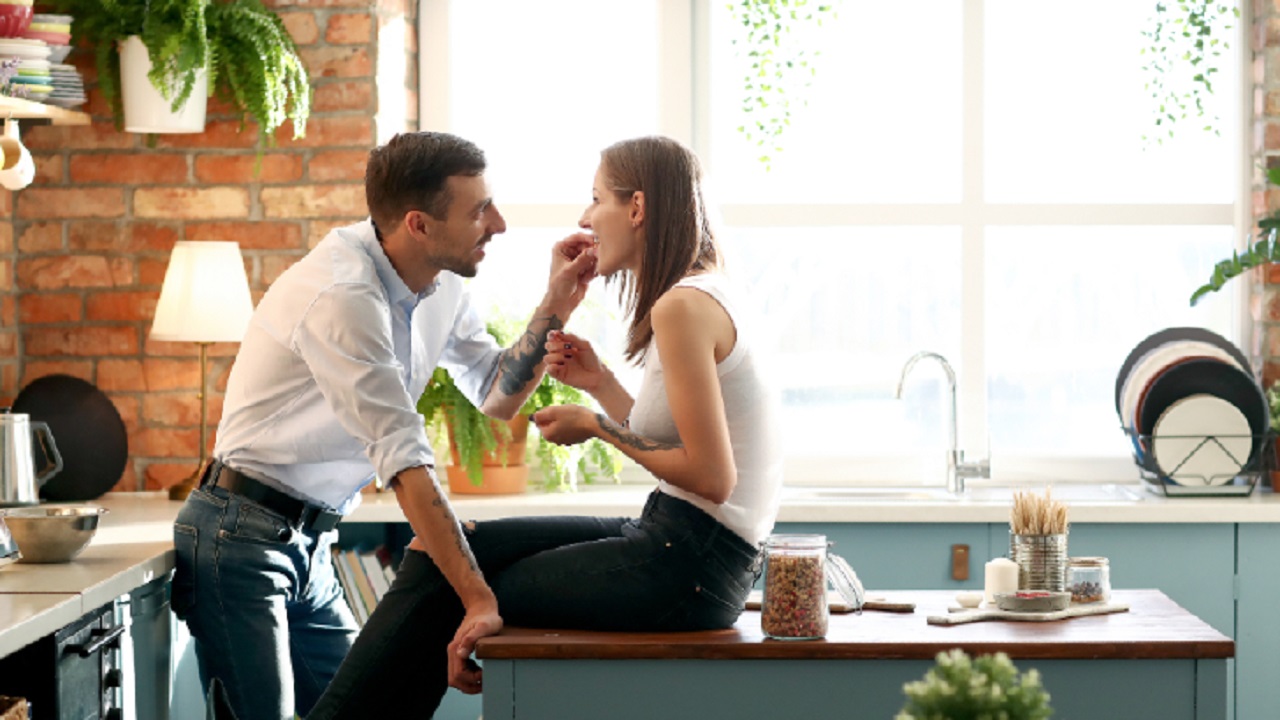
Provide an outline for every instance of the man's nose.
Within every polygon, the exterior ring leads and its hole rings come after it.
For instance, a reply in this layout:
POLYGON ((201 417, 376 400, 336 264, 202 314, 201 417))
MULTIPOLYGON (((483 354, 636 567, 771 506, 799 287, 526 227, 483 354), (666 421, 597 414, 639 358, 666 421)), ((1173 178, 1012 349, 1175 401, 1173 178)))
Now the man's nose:
POLYGON ((494 234, 500 234, 505 232, 507 228, 505 220, 501 212, 494 208, 493 211, 493 218, 491 222, 491 232, 494 234))

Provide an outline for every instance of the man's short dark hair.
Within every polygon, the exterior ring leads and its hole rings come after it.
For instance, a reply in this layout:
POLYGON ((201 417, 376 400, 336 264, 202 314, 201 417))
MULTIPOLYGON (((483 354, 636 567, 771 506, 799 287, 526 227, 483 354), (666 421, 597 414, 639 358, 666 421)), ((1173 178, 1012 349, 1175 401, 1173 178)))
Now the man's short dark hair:
POLYGON ((407 212, 414 210, 424 211, 436 219, 445 219, 451 198, 446 187, 446 178, 457 175, 476 176, 484 173, 486 162, 482 150, 472 142, 451 134, 435 132, 399 133, 385 144, 372 150, 369 155, 365 177, 366 202, 375 225, 385 232, 399 223, 407 212))

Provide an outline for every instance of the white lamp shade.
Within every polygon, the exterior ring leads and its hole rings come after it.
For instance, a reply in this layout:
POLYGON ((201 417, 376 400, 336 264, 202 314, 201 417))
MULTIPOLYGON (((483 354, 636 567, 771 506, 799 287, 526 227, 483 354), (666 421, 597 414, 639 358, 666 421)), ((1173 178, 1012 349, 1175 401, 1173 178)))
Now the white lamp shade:
POLYGON ((238 242, 217 241, 178 241, 174 246, 166 272, 150 335, 151 339, 163 341, 216 342, 240 342, 247 328, 253 311, 251 295, 238 242))

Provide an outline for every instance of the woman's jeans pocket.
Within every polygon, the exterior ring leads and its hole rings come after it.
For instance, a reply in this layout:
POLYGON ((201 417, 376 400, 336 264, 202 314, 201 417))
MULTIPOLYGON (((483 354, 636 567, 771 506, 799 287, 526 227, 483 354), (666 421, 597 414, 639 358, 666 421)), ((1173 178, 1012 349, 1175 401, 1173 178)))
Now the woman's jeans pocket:
POLYGON ((179 619, 185 621, 188 615, 195 605, 197 596, 196 569, 196 561, 198 546, 198 533, 195 527, 181 524, 174 524, 175 570, 171 587, 171 607, 179 619))

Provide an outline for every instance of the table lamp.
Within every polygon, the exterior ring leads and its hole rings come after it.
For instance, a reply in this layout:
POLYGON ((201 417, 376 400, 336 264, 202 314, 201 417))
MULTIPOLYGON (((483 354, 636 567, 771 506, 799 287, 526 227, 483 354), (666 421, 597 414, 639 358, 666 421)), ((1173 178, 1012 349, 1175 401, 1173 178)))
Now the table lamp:
POLYGON ((219 241, 180 241, 175 243, 165 275, 150 335, 152 340, 174 342, 194 342, 199 346, 200 378, 199 393, 200 411, 199 463, 192 475, 170 489, 169 496, 175 500, 184 500, 197 485, 206 459, 207 433, 207 348, 213 342, 240 342, 247 328, 253 311, 253 306, 243 260, 238 243, 219 241))

